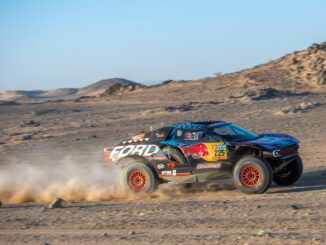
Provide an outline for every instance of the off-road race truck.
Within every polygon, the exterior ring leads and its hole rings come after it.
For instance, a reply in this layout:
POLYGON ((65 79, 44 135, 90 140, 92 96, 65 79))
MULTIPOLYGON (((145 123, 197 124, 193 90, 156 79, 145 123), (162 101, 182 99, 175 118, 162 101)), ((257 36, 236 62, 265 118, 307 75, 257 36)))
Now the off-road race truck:
POLYGON ((293 185, 302 176, 303 165, 298 152, 299 140, 287 134, 263 134, 257 135, 234 124, 224 121, 195 121, 161 127, 146 133, 137 135, 115 146, 104 149, 104 159, 123 168, 123 179, 128 189, 134 192, 152 192, 161 184, 166 182, 183 183, 198 183, 211 181, 223 178, 233 178, 234 185, 241 191, 245 193, 264 193, 271 185, 272 181, 281 186, 293 185))

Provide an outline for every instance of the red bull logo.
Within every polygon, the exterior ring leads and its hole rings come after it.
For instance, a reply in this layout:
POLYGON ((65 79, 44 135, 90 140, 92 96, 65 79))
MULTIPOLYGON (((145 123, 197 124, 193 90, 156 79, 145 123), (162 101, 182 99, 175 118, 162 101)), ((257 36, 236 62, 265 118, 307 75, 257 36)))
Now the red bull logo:
POLYGON ((205 157, 210 156, 210 153, 208 147, 203 143, 198 143, 200 144, 191 145, 193 146, 183 147, 182 149, 186 157, 190 156, 195 159, 199 159, 205 157))

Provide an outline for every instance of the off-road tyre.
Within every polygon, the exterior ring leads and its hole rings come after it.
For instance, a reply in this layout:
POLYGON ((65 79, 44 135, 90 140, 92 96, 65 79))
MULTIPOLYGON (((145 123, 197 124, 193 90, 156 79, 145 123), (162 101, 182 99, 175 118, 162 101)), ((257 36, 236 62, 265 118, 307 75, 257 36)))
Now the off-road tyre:
POLYGON ((158 185, 158 181, 150 167, 145 164, 146 163, 139 162, 135 160, 134 162, 130 162, 123 170, 123 182, 126 187, 129 191, 138 193, 141 192, 146 193, 150 193, 157 189, 158 185))
POLYGON ((296 156, 293 161, 289 163, 286 167, 282 169, 278 172, 274 173, 273 178, 274 183, 281 186, 288 186, 293 184, 297 182, 302 175, 303 169, 303 165, 300 156, 296 156))
POLYGON ((239 160, 236 164, 233 170, 233 182, 237 189, 244 193, 251 194, 261 194, 265 192, 270 186, 272 182, 273 178, 273 172, 271 167, 269 163, 264 159, 259 157, 253 156, 245 156, 239 160))

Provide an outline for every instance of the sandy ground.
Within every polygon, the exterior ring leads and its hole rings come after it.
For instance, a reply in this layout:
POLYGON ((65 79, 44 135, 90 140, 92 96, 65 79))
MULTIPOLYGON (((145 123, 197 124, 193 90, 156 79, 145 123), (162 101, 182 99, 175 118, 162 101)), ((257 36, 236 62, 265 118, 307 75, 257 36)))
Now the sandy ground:
MULTIPOLYGON (((201 186, 181 191, 179 186, 163 186, 153 195, 139 198, 113 195, 105 191, 91 199, 84 192, 91 192, 92 178, 85 180, 84 191, 79 197, 69 196, 64 209, 46 209, 46 203, 58 195, 58 191, 54 190, 41 202, 19 203, 18 198, 13 204, 1 197, 3 204, 0 210, 0 244, 131 244, 136 242, 142 244, 326 244, 326 166, 325 162, 326 142, 326 93, 322 90, 293 89, 291 93, 265 97, 253 98, 241 84, 231 88, 230 82, 220 83, 203 83, 199 81, 189 85, 186 94, 182 84, 136 91, 124 96, 78 102, 76 101, 0 106, 0 171, 13 164, 23 167, 11 172, 13 184, 19 178, 19 188, 24 189, 29 182, 25 181, 31 172, 25 171, 23 163, 43 171, 33 179, 43 176, 50 181, 56 181, 51 174, 46 174, 47 169, 56 168, 55 175, 61 182, 60 189, 63 196, 69 185, 69 175, 84 174, 77 171, 78 166, 98 166, 104 164, 102 160, 102 149, 123 140, 127 137, 149 129, 150 125, 166 124, 179 121, 205 119, 222 119, 234 122, 257 133, 272 132, 288 133, 300 139, 302 144, 300 150, 304 164, 304 174, 301 180, 294 186, 283 188, 274 186, 264 195, 245 195, 234 189, 232 184, 223 184, 205 187, 201 186), (67 157, 74 163, 75 169, 66 169, 60 165, 67 157), (61 168, 67 178, 58 178, 61 168), (40 125, 25 123, 32 119, 40 125)), ((110 169, 100 171, 104 177, 111 178, 110 169)), ((43 192, 42 187, 29 190, 43 192)))
POLYGON ((326 183, 325 179, 326 171, 307 172, 300 182, 294 187, 280 189, 273 187, 267 194, 248 196, 240 193, 236 190, 227 190, 216 187, 209 187, 202 191, 194 189, 181 194, 176 194, 173 187, 165 187, 165 192, 140 200, 120 200, 89 202, 79 202, 67 203, 64 209, 48 209, 39 204, 7 205, 0 209, 1 220, 0 225, 0 234, 1 244, 19 244, 23 243, 40 244, 130 244, 138 243, 143 244, 254 244, 325 244, 326 183))

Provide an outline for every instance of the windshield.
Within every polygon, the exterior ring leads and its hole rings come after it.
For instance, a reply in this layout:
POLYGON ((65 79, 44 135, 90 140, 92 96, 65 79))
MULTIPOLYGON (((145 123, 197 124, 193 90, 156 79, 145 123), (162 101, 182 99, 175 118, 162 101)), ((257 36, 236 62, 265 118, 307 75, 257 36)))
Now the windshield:
POLYGON ((223 138, 228 141, 247 141, 257 139, 258 137, 257 135, 251 132, 236 125, 232 124, 225 124, 227 125, 223 125, 212 128, 213 133, 214 132, 223 138))

